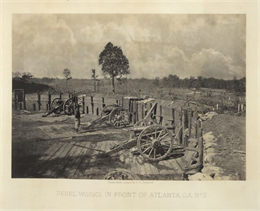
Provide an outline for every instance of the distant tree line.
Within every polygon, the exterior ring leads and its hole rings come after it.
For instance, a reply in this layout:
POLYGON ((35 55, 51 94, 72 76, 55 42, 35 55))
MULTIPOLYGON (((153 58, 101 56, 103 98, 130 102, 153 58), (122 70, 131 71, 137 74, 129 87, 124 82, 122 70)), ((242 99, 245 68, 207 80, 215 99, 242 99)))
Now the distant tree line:
MULTIPOLYGON (((131 89, 136 90, 146 88, 153 89, 154 87, 167 88, 183 88, 188 89, 193 88, 197 89, 201 88, 220 89, 224 89, 237 92, 246 92, 246 79, 245 77, 238 79, 235 77, 231 80, 218 79, 214 78, 207 78, 200 76, 196 78, 192 76, 188 78, 181 79, 176 75, 171 74, 167 77, 163 77, 161 80, 158 76, 154 79, 138 78, 140 79, 129 79, 126 81, 118 81, 119 85, 123 85, 125 87, 127 83, 130 91, 131 89)), ((13 73, 13 81, 22 81, 26 83, 37 83, 46 84, 50 86, 54 86, 59 84, 62 85, 65 79, 53 78, 46 77, 40 78, 34 78, 31 73, 13 73)), ((78 86, 86 90, 86 86, 93 86, 91 79, 72 79, 70 85, 74 88, 78 86)), ((100 79, 100 82, 103 83, 105 79, 100 79)))
POLYGON ((13 77, 12 84, 13 89, 22 89, 26 92, 24 93, 34 93, 38 91, 45 91, 49 89, 50 87, 46 84, 33 82, 33 76, 31 73, 27 72, 22 73, 16 72, 17 73, 13 73, 13 77))
POLYGON ((246 78, 244 77, 238 80, 235 76, 232 80, 228 80, 212 78, 207 78, 200 76, 196 78, 191 76, 192 77, 181 79, 176 75, 174 75, 170 74, 168 77, 164 77, 160 80, 160 84, 157 76, 154 80, 154 85, 162 87, 166 87, 168 88, 172 87, 177 88, 197 88, 195 89, 201 88, 222 89, 231 90, 237 92, 245 92, 246 90, 246 78))

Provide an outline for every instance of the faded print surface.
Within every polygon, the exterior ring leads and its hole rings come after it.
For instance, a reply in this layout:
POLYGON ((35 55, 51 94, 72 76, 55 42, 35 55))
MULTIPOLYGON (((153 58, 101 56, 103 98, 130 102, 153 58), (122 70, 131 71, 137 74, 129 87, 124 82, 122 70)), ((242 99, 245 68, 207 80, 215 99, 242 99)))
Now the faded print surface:
POLYGON ((12 178, 62 178, 85 179, 131 179, 154 180, 246 180, 246 133, 245 129, 246 113, 246 15, 214 15, 106 14, 13 14, 12 31, 13 106, 12 139, 12 178), (122 79, 115 76, 104 78, 103 71, 116 66, 111 62, 103 69, 101 55, 122 66, 114 57, 109 58, 109 54, 121 54, 121 49, 129 64, 129 73, 122 79), (112 53, 113 47, 118 50, 112 53))

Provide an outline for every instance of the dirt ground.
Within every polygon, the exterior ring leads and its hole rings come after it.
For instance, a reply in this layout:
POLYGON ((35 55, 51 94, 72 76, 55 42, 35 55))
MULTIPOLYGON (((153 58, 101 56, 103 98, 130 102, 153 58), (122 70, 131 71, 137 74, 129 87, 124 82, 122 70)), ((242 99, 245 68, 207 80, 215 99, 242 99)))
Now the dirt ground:
POLYGON ((209 119, 203 123, 203 127, 204 133, 210 132, 212 131, 217 140, 216 142, 217 144, 214 148, 217 154, 214 159, 216 166, 221 167, 224 171, 224 175, 232 175, 233 179, 238 180, 246 180, 246 116, 237 116, 226 114, 221 114, 216 116, 211 119, 209 119))
MULTIPOLYGON (((150 180, 183 180, 182 175, 178 173, 175 169, 173 160, 167 160, 156 163, 144 163, 138 154, 133 156, 128 150, 124 152, 119 156, 111 158, 94 157, 97 153, 118 143, 123 140, 127 140, 129 136, 127 129, 111 129, 105 125, 97 128, 86 135, 84 132, 76 133, 74 129, 74 117, 63 115, 56 117, 53 114, 46 118, 41 117, 44 112, 35 112, 27 113, 13 110, 12 123, 12 178, 26 178, 30 177, 39 178, 53 177, 57 178, 91 178, 102 179, 105 174, 112 169, 119 168, 127 168, 133 172, 138 173, 141 179, 150 180), (51 158, 47 153, 51 153, 51 158), (125 157, 122 163, 122 157, 125 157)), ((214 148, 217 153, 214 160, 215 164, 224 170, 224 175, 233 175, 233 179, 238 180, 246 180, 246 136, 245 122, 246 118, 243 116, 236 116, 228 114, 220 114, 203 122, 203 133, 212 132, 217 139, 217 144, 214 148)), ((82 119, 83 127, 85 123, 98 117, 85 115, 82 119)))
POLYGON ((107 157, 102 153, 106 151, 112 146, 128 139, 129 135, 128 128, 119 129, 113 128, 109 125, 100 125, 91 130, 85 131, 86 123, 99 117, 95 116, 84 115, 81 120, 82 126, 78 134, 74 129, 74 116, 61 115, 57 117, 55 115, 51 115, 45 118, 42 117, 43 112, 33 112, 29 113, 21 111, 13 111, 12 128, 12 178, 61 178, 84 179, 103 179, 105 175, 115 169, 124 169, 140 177, 140 179, 151 180, 183 180, 182 170, 171 156, 167 159, 162 161, 150 163, 145 161, 141 155, 132 153, 127 150, 123 150, 115 156, 107 157))

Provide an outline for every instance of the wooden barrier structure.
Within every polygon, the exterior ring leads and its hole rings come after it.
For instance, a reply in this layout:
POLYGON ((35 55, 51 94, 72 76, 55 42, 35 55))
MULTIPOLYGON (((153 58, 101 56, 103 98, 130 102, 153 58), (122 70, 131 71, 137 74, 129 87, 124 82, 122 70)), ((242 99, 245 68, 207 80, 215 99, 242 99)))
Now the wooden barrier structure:
MULTIPOLYGON (((142 105, 138 103, 139 98, 137 96, 135 100, 130 101, 121 96, 116 99, 109 99, 102 97, 84 96, 82 100, 81 113, 85 114, 100 115, 103 108, 107 105, 113 104, 114 101, 118 105, 129 109, 131 123, 134 124, 141 119, 143 119, 147 112, 151 107, 151 104, 147 103, 142 105)), ((198 112, 205 113, 205 109, 208 109, 203 104, 194 106, 190 105, 189 101, 187 101, 188 107, 190 107, 190 110, 179 108, 174 107, 170 108, 166 108, 167 106, 162 105, 158 105, 158 110, 156 107, 154 114, 158 120, 160 124, 167 118, 171 117, 171 119, 167 120, 169 124, 170 121, 172 125, 184 124, 185 128, 190 128, 191 121, 191 117, 195 111, 198 112), (170 109, 173 111, 168 111, 168 115, 165 115, 165 110, 170 109), (184 117, 181 116, 184 115, 184 117)), ((26 109, 35 111, 39 111, 43 110, 50 111, 51 109, 52 99, 58 98, 66 100, 64 93, 60 92, 54 94, 49 91, 47 93, 47 101, 46 98, 46 94, 37 91, 35 100, 28 99, 25 94, 23 90, 14 90, 15 99, 14 104, 15 109, 26 109), (18 100, 18 92, 20 91, 19 98, 18 100)), ((233 110, 238 113, 242 113, 246 111, 245 101, 238 98, 237 103, 234 107, 233 110)), ((222 101, 216 104, 215 109, 217 111, 222 111, 226 104, 222 101)), ((190 100, 190 96, 186 95, 186 100, 190 100)), ((188 133, 191 134, 191 130, 189 129, 188 133)), ((73 95, 69 94, 68 96, 70 97, 73 95)), ((227 98, 230 96, 226 96, 227 98)), ((182 139, 184 141, 183 136, 182 139)))

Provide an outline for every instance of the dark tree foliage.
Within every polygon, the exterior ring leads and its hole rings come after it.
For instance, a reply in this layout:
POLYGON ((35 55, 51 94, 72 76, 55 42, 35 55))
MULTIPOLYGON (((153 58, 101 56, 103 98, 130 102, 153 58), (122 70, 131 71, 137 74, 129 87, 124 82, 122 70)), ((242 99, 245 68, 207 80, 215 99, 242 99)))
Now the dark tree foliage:
POLYGON ((24 72, 23 74, 22 72, 21 80, 25 82, 29 82, 33 77, 33 75, 32 74, 28 72, 24 72))
POLYGON ((154 86, 159 87, 160 83, 160 78, 158 77, 156 77, 153 82, 154 86))
POLYGON ((102 65, 102 69, 104 76, 110 76, 112 80, 113 93, 114 92, 115 94, 115 77, 121 78, 125 75, 130 73, 129 66, 129 62, 125 55, 124 55, 122 50, 120 47, 114 46, 110 41, 105 47, 105 49, 100 53, 99 58, 99 65, 102 65))
POLYGON ((162 80, 163 87, 185 88, 197 88, 195 89, 202 88, 223 89, 231 90, 237 92, 245 92, 246 90, 246 79, 245 77, 238 80, 235 76, 232 80, 227 80, 212 78, 205 78, 200 76, 196 79, 193 77, 181 79, 178 76, 170 74, 168 77, 164 77, 162 80))
POLYGON ((66 67, 63 71, 63 74, 66 80, 70 80, 72 78, 71 75, 71 71, 67 68, 66 67))

